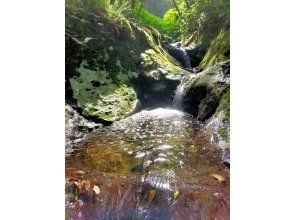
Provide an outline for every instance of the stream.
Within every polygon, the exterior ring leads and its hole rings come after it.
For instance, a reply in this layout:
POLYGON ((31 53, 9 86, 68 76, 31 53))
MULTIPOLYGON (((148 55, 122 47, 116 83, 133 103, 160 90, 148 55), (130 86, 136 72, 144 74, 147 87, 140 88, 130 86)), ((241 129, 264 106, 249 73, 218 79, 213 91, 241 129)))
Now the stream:
POLYGON ((66 165, 66 219, 229 219, 229 208, 230 204, 229 190, 230 186, 229 171, 223 164, 221 160, 221 153, 210 140, 210 136, 200 123, 191 115, 175 109, 167 108, 159 108, 155 109, 145 110, 116 122, 109 126, 102 127, 87 135, 83 141, 71 144, 72 152, 65 157, 66 165), (93 185, 99 186, 100 192, 95 194, 92 190, 78 190, 77 183, 84 180, 89 181, 93 185), (225 180, 216 179, 213 174, 221 175, 225 180))

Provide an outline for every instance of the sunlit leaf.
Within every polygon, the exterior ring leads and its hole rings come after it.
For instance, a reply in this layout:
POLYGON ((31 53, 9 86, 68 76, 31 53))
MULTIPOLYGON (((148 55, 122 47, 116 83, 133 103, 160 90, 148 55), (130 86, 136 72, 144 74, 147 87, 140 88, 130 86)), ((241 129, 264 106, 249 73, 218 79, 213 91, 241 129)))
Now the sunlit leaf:
POLYGON ((223 182, 225 179, 223 176, 216 174, 212 174, 212 176, 220 182, 223 182))
POLYGON ((85 186, 83 187, 87 190, 85 191, 90 191, 91 185, 90 181, 87 180, 83 180, 82 182, 82 186, 85 186))
POLYGON ((85 172, 81 170, 76 171, 77 174, 85 174, 85 172))
POLYGON ((74 182, 75 184, 79 189, 79 190, 83 190, 82 189, 83 186, 81 182, 74 182))
POLYGON ((100 194, 100 188, 96 185, 94 185, 93 190, 97 195, 100 194))
POLYGON ((173 198, 176 199, 179 195, 179 190, 176 190, 173 195, 173 198))

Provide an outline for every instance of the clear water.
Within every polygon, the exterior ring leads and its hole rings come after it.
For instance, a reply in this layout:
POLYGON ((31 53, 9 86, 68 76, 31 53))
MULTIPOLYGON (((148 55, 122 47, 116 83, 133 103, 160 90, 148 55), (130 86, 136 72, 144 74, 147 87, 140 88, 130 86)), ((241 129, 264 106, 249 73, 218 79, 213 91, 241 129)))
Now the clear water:
POLYGON ((111 126, 102 128, 91 134, 82 142, 72 146, 72 153, 66 157, 66 219, 229 219, 229 172, 221 162, 220 153, 210 142, 209 136, 199 123, 190 115, 177 110, 160 108, 149 111, 145 110, 115 123, 111 126), (88 180, 93 184, 99 185, 101 192, 98 196, 92 192, 78 192, 73 182, 88 180), (223 176, 227 180, 221 183, 210 175, 214 173, 223 176))

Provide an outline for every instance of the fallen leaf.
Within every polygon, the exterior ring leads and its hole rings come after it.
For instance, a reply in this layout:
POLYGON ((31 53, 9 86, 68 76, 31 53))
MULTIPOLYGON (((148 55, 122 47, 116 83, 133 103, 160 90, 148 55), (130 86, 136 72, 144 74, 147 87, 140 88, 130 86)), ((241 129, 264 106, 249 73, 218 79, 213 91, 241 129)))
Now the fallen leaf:
POLYGON ((100 188, 96 185, 94 185, 93 190, 97 195, 100 194, 100 188))
POLYGON ((148 203, 151 203, 154 198, 156 194, 156 190, 151 190, 148 195, 147 199, 148 203))
POLYGON ((78 187, 80 191, 82 190, 83 184, 80 182, 74 182, 77 187, 78 187))
POLYGON ((216 174, 212 174, 212 176, 220 182, 223 182, 225 179, 223 176, 216 174))
POLYGON ((85 187, 86 191, 90 191, 91 185, 90 181, 86 180, 87 181, 83 180, 82 183, 83 186, 85 187))
POLYGON ((85 172, 81 170, 76 171, 77 174, 85 174, 85 172))
POLYGON ((179 190, 176 190, 173 195, 173 198, 176 199, 179 195, 179 190))

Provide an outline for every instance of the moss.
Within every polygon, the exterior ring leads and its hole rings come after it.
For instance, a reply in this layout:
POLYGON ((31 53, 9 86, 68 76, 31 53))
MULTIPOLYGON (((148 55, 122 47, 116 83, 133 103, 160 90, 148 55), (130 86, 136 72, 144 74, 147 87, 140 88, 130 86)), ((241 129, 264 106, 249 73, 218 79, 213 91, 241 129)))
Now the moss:
MULTIPOLYGON (((79 73, 70 75, 69 80, 74 99, 76 99, 78 105, 82 110, 84 115, 91 116, 95 116, 107 120, 114 120, 119 119, 129 114, 134 103, 138 99, 133 88, 136 84, 135 80, 141 74, 158 73, 158 75, 174 73, 180 71, 179 67, 175 65, 177 61, 169 55, 161 45, 162 37, 158 31, 152 28, 141 26, 131 21, 120 15, 110 15, 106 12, 81 5, 72 5, 66 4, 66 33, 75 38, 82 49, 82 57, 69 68, 73 72, 79 73)), ((72 60, 74 60, 73 54, 69 53, 66 55, 72 60)))
POLYGON ((223 94, 223 95, 220 102, 219 106, 216 111, 216 114, 219 114, 221 110, 223 110, 225 115, 225 117, 230 118, 230 90, 223 94))
POLYGON ((224 146, 228 146, 230 141, 230 129, 229 131, 230 125, 230 91, 227 91, 227 92, 223 94, 220 102, 215 114, 215 116, 217 119, 219 123, 219 124, 217 127, 216 131, 220 138, 224 141, 222 144, 224 146))
POLYGON ((230 34, 229 29, 223 28, 222 28, 219 33, 213 41, 211 42, 207 52, 204 57, 200 64, 201 67, 207 67, 212 66, 217 63, 221 61, 223 61, 229 59, 230 43, 230 34))
MULTIPOLYGON (((111 77, 107 71, 96 68, 96 70, 92 70, 87 68, 87 62, 84 60, 81 65, 77 70, 80 74, 79 78, 76 76, 70 79, 71 86, 73 90, 74 97, 77 101, 78 105, 83 109, 83 114, 90 116, 96 116, 105 120, 114 120, 119 119, 129 114, 134 103, 137 99, 136 94, 134 90, 131 86, 127 85, 128 78, 119 79, 116 81, 111 77), (93 82, 99 82, 100 87, 93 86, 93 82)), ((128 76, 128 75, 120 73, 119 76, 128 76)))

